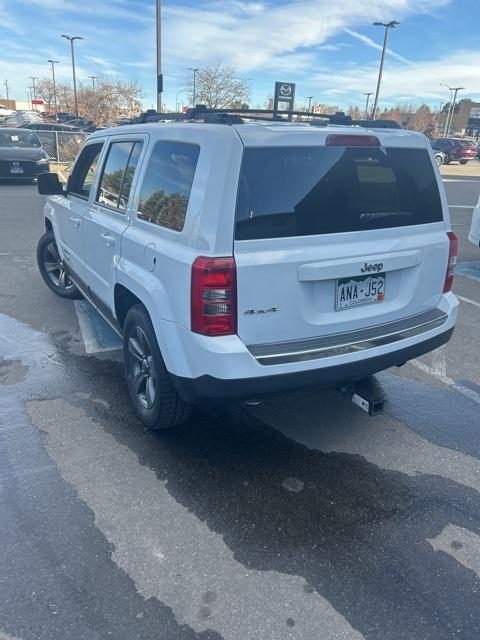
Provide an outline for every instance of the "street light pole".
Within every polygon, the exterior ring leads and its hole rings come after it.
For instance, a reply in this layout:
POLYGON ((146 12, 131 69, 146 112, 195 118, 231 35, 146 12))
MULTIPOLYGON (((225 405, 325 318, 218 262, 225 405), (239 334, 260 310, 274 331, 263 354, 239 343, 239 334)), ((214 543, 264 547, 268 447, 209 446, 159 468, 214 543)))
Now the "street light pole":
POLYGON ((196 105, 196 74, 199 69, 200 68, 189 68, 187 69, 193 72, 193 93, 192 97, 193 107, 194 109, 196 105))
POLYGON ((374 22, 373 25, 376 26, 381 26, 385 27, 385 31, 382 51, 379 71, 374 103, 372 115, 373 121, 376 117, 376 112, 380 90, 383 72, 384 61, 387 45, 388 33, 389 29, 394 29, 400 22, 393 20, 388 23, 374 22))
MULTIPOLYGON (((35 110, 37 110, 36 107, 36 87, 35 82, 37 79, 37 77, 30 77, 31 80, 32 78, 33 88, 33 100, 35 100, 35 110)), ((33 110, 33 105, 34 103, 32 101, 32 108, 33 110)))
POLYGON ((366 96, 365 117, 367 120, 368 118, 368 111, 370 96, 373 95, 373 92, 367 92, 362 94, 365 96, 366 96))
POLYGON ((55 70, 54 65, 60 62, 56 60, 49 59, 48 61, 51 65, 52 73, 53 86, 54 108, 55 120, 57 120, 57 102, 56 89, 55 70))
POLYGON ((308 99, 308 112, 311 112, 311 102, 314 97, 315 96, 305 96, 306 99, 308 99))
POLYGON ((70 41, 71 49, 72 68, 74 93, 75 111, 77 121, 79 116, 78 109, 77 91, 76 84, 75 61, 74 52, 74 41, 84 39, 80 36, 71 36, 62 34, 62 37, 70 41))
POLYGON ((99 77, 95 76, 88 76, 92 81, 92 91, 95 92, 95 80, 99 77))
POLYGON ((450 99, 449 108, 447 114, 447 116, 444 128, 444 137, 448 136, 447 135, 447 131, 451 113, 453 101, 453 89, 448 85, 444 83, 440 83, 441 86, 444 86, 450 90, 450 99))
POLYGON ((8 102, 9 98, 9 93, 8 80, 5 80, 4 85, 5 85, 6 93, 6 99, 8 102))
POLYGON ((451 113, 451 114, 446 135, 447 138, 449 136, 452 123, 453 120, 456 101, 458 91, 461 90, 466 89, 463 87, 456 87, 451 89, 454 91, 451 113))
POLYGON ((161 0, 156 0, 156 45, 157 67, 157 113, 161 113, 162 109, 163 78, 162 70, 161 49, 161 0))

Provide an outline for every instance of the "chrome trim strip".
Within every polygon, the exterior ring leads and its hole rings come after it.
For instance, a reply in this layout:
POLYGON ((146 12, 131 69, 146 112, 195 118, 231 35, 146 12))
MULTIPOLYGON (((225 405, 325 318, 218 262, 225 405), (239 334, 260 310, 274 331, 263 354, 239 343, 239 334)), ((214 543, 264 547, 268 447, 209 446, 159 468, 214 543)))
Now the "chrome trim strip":
POLYGON ((260 364, 265 365, 281 364, 293 362, 300 362, 362 351, 406 339, 439 327, 447 321, 448 315, 439 309, 435 308, 426 312, 405 318, 401 320, 350 332, 345 332, 317 338, 287 342, 282 342, 248 346, 247 348, 260 364))

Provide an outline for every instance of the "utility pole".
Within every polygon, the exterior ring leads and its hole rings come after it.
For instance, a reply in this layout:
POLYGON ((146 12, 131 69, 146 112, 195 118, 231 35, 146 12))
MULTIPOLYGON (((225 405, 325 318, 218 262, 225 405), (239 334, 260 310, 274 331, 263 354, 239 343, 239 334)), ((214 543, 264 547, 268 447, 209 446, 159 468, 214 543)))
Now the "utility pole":
POLYGON ((374 26, 383 26, 385 30, 384 38, 379 71, 374 103, 372 115, 373 121, 376 117, 376 113, 382 78, 385 54, 387 46, 388 35, 389 29, 394 29, 400 22, 393 20, 388 23, 376 22, 373 23, 374 26))
POLYGON ((49 59, 48 61, 51 65, 52 74, 53 86, 54 108, 55 120, 57 120, 57 104, 56 87, 55 70, 54 65, 60 62, 56 60, 49 59))
POLYGON ((311 112, 311 102, 314 97, 315 96, 305 96, 306 99, 308 99, 308 112, 311 112))
POLYGON ((447 131, 451 113, 453 101, 453 89, 448 85, 444 83, 440 83, 440 86, 444 86, 450 90, 450 99, 449 106, 445 123, 443 134, 445 138, 447 135, 447 131))
POLYGON ((76 84, 75 61, 74 52, 74 41, 84 39, 80 36, 71 36, 62 34, 61 38, 62 37, 70 41, 71 49, 72 68, 73 78, 74 97, 75 107, 75 112, 77 121, 79 116, 78 109, 77 91, 76 84))
MULTIPOLYGON (((36 99, 36 87, 35 83, 37 79, 37 77, 30 77, 31 80, 32 78, 33 88, 33 100, 35 100, 35 111, 37 110, 36 99)), ((34 103, 32 101, 32 111, 33 109, 33 105, 34 103)))
POLYGON ((157 66, 157 113, 161 113, 162 109, 163 78, 162 70, 161 49, 161 0, 156 0, 156 44, 157 66))
POLYGON ((5 80, 4 85, 5 85, 6 93, 6 99, 8 102, 9 98, 9 91, 8 80, 5 80))
POLYGON ((365 119, 368 119, 369 111, 368 111, 370 96, 374 95, 373 94, 373 92, 367 92, 362 94, 367 97, 366 98, 365 115, 365 119))
POLYGON ((457 94, 459 90, 463 90, 466 88, 462 87, 455 87, 451 89, 454 91, 452 107, 450 118, 448 125, 446 136, 447 137, 449 136, 453 119, 454 117, 455 106, 456 104, 457 94))
POLYGON ((196 105, 196 74, 199 69, 200 68, 189 68, 187 69, 193 72, 193 93, 192 97, 193 107, 194 109, 196 105))
POLYGON ((95 80, 99 77, 95 76, 88 76, 92 81, 92 91, 95 92, 95 80))

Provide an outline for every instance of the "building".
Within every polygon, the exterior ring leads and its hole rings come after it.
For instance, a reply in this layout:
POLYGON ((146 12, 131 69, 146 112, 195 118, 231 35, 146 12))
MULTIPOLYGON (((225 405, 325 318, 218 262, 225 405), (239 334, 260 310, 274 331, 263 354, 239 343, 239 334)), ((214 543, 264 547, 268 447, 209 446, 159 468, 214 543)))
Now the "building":
MULTIPOLYGON (((465 99, 460 101, 456 104, 450 128, 450 135, 457 136, 470 136, 479 137, 480 133, 480 102, 475 102, 469 99, 465 99)), ((439 114, 439 128, 442 133, 445 131, 446 122, 448 114, 448 108, 439 114)))

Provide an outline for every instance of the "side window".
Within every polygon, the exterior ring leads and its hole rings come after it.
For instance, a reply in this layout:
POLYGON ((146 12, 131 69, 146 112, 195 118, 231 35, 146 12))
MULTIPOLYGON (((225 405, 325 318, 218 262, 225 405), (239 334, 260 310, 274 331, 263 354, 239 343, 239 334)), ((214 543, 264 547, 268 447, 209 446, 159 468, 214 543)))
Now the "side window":
POLYGON ((140 142, 125 141, 112 143, 109 149, 103 170, 96 201, 100 203, 119 210, 123 212, 127 210, 128 201, 132 183, 142 146, 140 142))
POLYGON ((138 218, 176 231, 181 231, 184 225, 191 189, 199 155, 200 146, 193 144, 165 141, 161 141, 156 143, 148 164, 140 193, 138 208, 138 218))
POLYGON ((87 145, 82 151, 76 162, 71 175, 68 181, 68 192, 79 196, 83 198, 88 198, 93 182, 98 162, 98 159, 104 142, 87 145))

